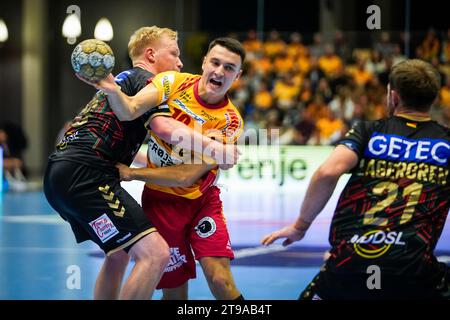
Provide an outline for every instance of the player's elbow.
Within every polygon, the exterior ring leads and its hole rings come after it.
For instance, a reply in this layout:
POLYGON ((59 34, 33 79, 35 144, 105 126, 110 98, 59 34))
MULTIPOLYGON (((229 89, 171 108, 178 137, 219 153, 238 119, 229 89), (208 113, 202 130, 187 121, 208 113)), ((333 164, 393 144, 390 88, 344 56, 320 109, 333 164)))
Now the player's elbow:
POLYGON ((177 186, 185 188, 190 187, 196 182, 196 177, 189 172, 190 171, 186 171, 184 172, 179 174, 178 181, 177 183, 180 184, 177 186))
POLYGON ((169 121, 167 120, 170 118, 162 117, 157 117, 152 120, 150 125, 153 132, 162 139, 167 142, 171 142, 172 131, 173 131, 169 121))
POLYGON ((139 116, 139 114, 135 111, 136 109, 137 108, 133 105, 130 106, 130 107, 122 111, 120 115, 122 119, 118 118, 122 121, 132 121, 138 118, 139 116))
POLYGON ((130 121, 134 120, 132 116, 130 115, 132 114, 124 113, 116 113, 117 118, 121 121, 130 121))
POLYGON ((194 179, 193 179, 189 177, 181 177, 179 181, 179 187, 186 188, 191 186, 195 183, 194 179))
POLYGON ((321 179, 325 180, 330 181, 338 180, 342 174, 342 172, 337 167, 328 165, 322 165, 317 169, 316 174, 316 176, 321 179))

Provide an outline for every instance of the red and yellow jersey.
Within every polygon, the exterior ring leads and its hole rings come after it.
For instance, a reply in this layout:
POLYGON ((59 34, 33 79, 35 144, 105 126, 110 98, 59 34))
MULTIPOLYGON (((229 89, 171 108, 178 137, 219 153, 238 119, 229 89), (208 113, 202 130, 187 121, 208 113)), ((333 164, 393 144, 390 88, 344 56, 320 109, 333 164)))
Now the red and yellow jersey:
MULTIPOLYGON (((159 102, 162 108, 169 108, 171 116, 191 128, 205 135, 219 136, 228 143, 235 143, 243 131, 243 120, 239 112, 227 96, 220 104, 212 105, 202 101, 198 94, 198 88, 200 76, 186 73, 180 73, 169 71, 157 75, 151 82, 159 89, 159 102)), ((148 145, 148 167, 152 168, 166 166, 182 164, 191 160, 191 151, 182 149, 167 143, 161 139, 150 130, 150 139, 148 145)), ((215 169, 191 186, 186 188, 176 187, 166 187, 148 183, 147 186, 151 189, 191 199, 199 198, 206 189, 214 183, 219 170, 215 169)), ((156 111, 149 121, 158 115, 169 115, 156 111)))

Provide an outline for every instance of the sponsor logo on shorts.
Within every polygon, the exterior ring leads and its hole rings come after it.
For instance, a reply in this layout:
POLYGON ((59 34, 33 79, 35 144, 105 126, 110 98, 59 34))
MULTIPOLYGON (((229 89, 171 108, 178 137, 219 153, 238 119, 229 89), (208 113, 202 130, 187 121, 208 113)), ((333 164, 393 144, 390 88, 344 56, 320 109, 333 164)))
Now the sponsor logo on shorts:
POLYGON ((127 239, 131 236, 131 233, 126 234, 124 237, 123 237, 117 240, 116 243, 120 244, 121 243, 127 239))
POLYGON ((186 256, 187 255, 181 254, 178 247, 172 247, 174 248, 170 248, 170 259, 169 263, 165 269, 164 272, 171 272, 179 268, 184 264, 187 263, 186 256))
POLYGON ((113 223, 110 219, 106 214, 103 214, 103 215, 89 223, 89 224, 96 234, 100 240, 104 243, 119 233, 119 232, 113 223))
POLYGON ((378 230, 372 230, 362 235, 355 235, 351 238, 350 243, 352 243, 357 254, 363 258, 372 259, 377 258, 383 255, 390 249, 392 245, 397 245, 404 246, 405 242, 401 241, 403 234, 402 232, 386 232, 378 230))
POLYGON ((195 228, 195 230, 199 237, 204 238, 206 238, 210 236, 215 233, 216 229, 216 224, 214 220, 210 217, 203 217, 199 222, 195 228))

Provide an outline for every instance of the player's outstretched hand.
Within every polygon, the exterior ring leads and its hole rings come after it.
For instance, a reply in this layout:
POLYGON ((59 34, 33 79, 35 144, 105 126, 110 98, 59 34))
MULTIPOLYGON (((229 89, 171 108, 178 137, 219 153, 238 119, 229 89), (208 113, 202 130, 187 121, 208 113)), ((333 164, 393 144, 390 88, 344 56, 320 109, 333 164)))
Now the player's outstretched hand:
POLYGON ((116 92, 117 88, 117 85, 114 77, 110 72, 107 77, 97 82, 91 82, 82 77, 78 74, 74 74, 82 81, 94 87, 98 90, 102 90, 106 93, 112 93, 116 92))
POLYGON ((261 240, 261 244, 267 246, 271 244, 278 239, 283 238, 287 238, 283 241, 282 246, 287 246, 293 243, 293 242, 301 240, 304 236, 306 232, 306 230, 300 230, 298 229, 292 224, 281 229, 273 232, 271 234, 267 235, 261 240))
POLYGON ((119 170, 120 178, 121 181, 130 181, 132 180, 131 173, 131 169, 127 166, 123 164, 117 162, 116 167, 119 170))

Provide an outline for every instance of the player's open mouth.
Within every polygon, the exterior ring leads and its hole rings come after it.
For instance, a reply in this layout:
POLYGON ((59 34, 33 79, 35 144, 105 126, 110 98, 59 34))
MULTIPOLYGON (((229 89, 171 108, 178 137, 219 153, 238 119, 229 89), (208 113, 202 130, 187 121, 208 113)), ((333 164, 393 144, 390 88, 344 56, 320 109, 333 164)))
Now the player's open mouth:
POLYGON ((218 87, 220 87, 222 84, 222 82, 217 80, 211 79, 210 78, 210 83, 215 86, 218 87))

